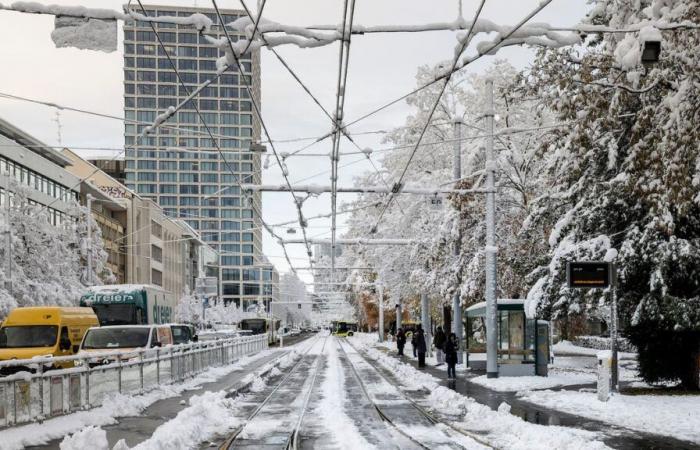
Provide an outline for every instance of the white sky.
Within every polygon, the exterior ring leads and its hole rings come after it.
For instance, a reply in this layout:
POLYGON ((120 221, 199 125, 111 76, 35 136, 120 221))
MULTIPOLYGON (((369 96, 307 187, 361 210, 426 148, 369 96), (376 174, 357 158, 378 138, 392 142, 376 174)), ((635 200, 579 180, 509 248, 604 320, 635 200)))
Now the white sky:
MULTIPOLYGON (((0 92, 48 101, 82 109, 123 116, 123 66, 120 23, 120 50, 111 54, 73 49, 56 49, 50 37, 54 17, 0 11, 0 92)), ((348 122, 413 89, 417 66, 435 63, 452 58, 456 41, 452 32, 357 35, 352 37, 345 117, 348 122)), ((325 135, 330 129, 329 120, 302 90, 272 54, 262 49, 262 115, 273 140, 325 135)), ((364 25, 387 24, 412 24, 452 21, 457 15, 457 0, 356 0, 355 23, 364 25)), ((334 108, 338 58, 338 44, 316 49, 299 49, 287 46, 276 49, 329 111, 334 108)), ((123 148, 123 122, 63 111, 61 115, 62 145, 69 147, 100 147, 123 148)), ((263 16, 278 22, 299 25, 336 24, 341 20, 342 0, 268 0, 263 16)), ((58 145, 58 129, 53 108, 0 98, 0 116, 50 145, 58 145)), ((506 25, 515 24, 538 4, 538 0, 487 0, 481 17, 506 25)), ((577 24, 588 9, 587 1, 555 0, 532 21, 564 26, 577 24)), ((329 184, 330 158, 304 158, 288 159, 291 182, 322 173, 304 183, 329 184)), ((353 126, 351 132, 386 129, 402 125, 410 111, 404 101, 353 126)), ((297 217, 289 193, 265 193, 263 197, 263 216, 268 223, 284 222, 297 217)), ((264 251, 282 273, 288 270, 281 247, 264 231, 264 251)), ((517 67, 524 68, 532 59, 533 52, 524 48, 507 48, 498 53, 497 58, 506 58, 517 67)), ((80 5, 121 10, 123 2, 111 0, 53 0, 45 4, 80 5)), ((330 212, 330 194, 305 202, 304 211, 306 217, 330 212)), ((339 187, 351 185, 353 177, 372 168, 366 160, 340 171, 339 187)), ((330 238, 329 220, 310 221, 309 237, 330 238)), ((296 266, 308 266, 304 245, 290 245, 288 249, 296 266)), ((263 172, 263 183, 281 183, 283 179, 275 163, 263 172)), ((157 4, 212 7, 211 1, 160 0, 157 4)), ((355 138, 362 147, 381 148, 380 135, 368 135, 355 138)), ((481 71, 495 58, 488 55, 464 70, 481 71)), ((470 20, 479 2, 472 0, 464 3, 464 16, 470 20)), ((314 153, 329 153, 331 141, 327 140, 307 150, 314 153)), ((277 144, 277 151, 293 151, 307 143, 277 144)), ((218 0, 219 8, 239 8, 239 1, 218 0)), ((341 159, 340 165, 365 157, 351 156, 341 159)), ((345 141, 340 151, 356 150, 345 141)), ((339 196, 339 201, 352 200, 351 196, 339 196)), ((249 7, 255 7, 255 0, 246 0, 249 7)), ((86 156, 97 152, 76 151, 86 156)))

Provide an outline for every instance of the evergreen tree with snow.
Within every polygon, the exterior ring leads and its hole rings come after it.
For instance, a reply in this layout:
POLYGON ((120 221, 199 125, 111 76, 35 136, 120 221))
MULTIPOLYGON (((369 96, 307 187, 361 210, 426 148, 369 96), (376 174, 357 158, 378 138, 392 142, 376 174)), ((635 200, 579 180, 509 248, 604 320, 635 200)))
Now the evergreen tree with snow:
POLYGON ((583 49, 541 50, 532 69, 522 81, 525 94, 541 97, 544 106, 555 112, 559 121, 571 124, 555 131, 556 140, 541 146, 550 179, 557 181, 552 191, 536 200, 536 208, 526 222, 526 229, 548 229, 550 250, 532 276, 534 285, 528 296, 547 315, 560 320, 582 313, 602 314, 609 310, 609 294, 598 290, 569 290, 565 280, 565 262, 575 260, 610 260, 617 266, 619 310, 623 332, 638 349, 640 374, 647 381, 679 380, 687 388, 699 389, 700 365, 700 133, 696 124, 700 123, 700 34, 693 28, 664 29, 665 23, 700 23, 700 2, 665 0, 598 0, 586 19, 587 24, 630 30, 626 33, 603 33, 589 36, 583 49), (641 55, 647 40, 661 40, 661 59, 653 65, 642 65, 641 55))

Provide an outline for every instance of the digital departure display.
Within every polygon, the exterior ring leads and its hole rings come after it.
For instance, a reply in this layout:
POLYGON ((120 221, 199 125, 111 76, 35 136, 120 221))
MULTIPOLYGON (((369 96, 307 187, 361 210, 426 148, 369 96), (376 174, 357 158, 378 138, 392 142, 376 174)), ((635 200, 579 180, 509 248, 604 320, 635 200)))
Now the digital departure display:
POLYGON ((567 278, 569 288, 606 288, 610 286, 611 272, 610 263, 604 262, 569 262, 567 265, 567 278))

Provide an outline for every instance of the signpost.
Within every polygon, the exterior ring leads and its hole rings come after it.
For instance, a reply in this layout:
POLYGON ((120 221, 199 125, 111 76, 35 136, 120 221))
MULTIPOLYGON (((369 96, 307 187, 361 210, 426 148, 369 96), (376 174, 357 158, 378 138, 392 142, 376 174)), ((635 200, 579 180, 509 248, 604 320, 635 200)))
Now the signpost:
POLYGON ((610 370, 611 374, 611 392, 617 391, 618 383, 618 364, 617 339, 618 335, 617 324, 617 302, 615 290, 615 275, 613 263, 607 262, 568 262, 566 270, 568 287, 572 289, 608 289, 611 296, 610 327, 611 349, 612 358, 610 370))

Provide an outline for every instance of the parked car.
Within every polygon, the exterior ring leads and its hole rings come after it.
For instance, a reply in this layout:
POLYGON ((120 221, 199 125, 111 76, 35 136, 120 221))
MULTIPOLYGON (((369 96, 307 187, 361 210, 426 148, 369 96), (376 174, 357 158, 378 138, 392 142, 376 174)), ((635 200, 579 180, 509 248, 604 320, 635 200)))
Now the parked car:
MULTIPOLYGON (((89 329, 85 335, 80 346, 79 355, 86 356, 93 354, 101 354, 113 350, 115 354, 143 348, 150 349, 174 344, 170 325, 124 325, 122 326, 109 326, 89 329)), ((118 358, 109 356, 101 356, 98 361, 90 361, 90 365, 108 364, 113 362, 118 358)))
POLYGON ((170 326, 174 345, 175 344, 184 344, 196 342, 198 341, 198 336, 196 330, 194 326, 189 324, 171 324, 170 326))
MULTIPOLYGON (((91 308, 75 307, 20 307, 11 311, 0 327, 0 360, 23 359, 29 359, 39 356, 68 356, 77 353, 84 335, 89 328, 99 325, 98 319, 91 308)), ((25 367, 14 366, 0 369, 0 373, 6 374, 29 369, 25 367)), ((54 364, 52 368, 73 367, 71 360, 54 364)))

